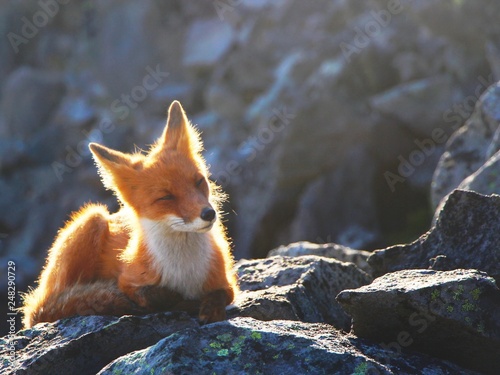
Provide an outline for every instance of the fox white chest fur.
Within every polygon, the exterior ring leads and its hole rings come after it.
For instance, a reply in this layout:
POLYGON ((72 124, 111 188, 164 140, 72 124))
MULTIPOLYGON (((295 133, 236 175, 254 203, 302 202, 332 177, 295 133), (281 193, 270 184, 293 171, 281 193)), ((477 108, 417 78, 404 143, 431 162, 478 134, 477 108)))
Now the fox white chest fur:
POLYGON ((210 243, 209 233, 184 232, 173 232, 168 226, 163 223, 143 218, 140 222, 143 229, 149 252, 154 259, 153 263, 156 267, 161 276, 161 285, 166 286, 182 295, 188 299, 197 299, 201 297, 203 290, 203 286, 207 277, 213 250, 210 243))

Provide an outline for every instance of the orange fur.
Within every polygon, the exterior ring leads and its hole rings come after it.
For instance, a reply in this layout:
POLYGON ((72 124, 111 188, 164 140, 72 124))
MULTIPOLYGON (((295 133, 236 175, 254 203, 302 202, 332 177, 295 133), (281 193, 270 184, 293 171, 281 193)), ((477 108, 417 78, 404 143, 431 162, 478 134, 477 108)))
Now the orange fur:
POLYGON ((237 286, 229 244, 223 226, 218 218, 219 204, 223 197, 215 186, 208 181, 206 164, 200 154, 202 147, 199 135, 189 123, 180 104, 174 101, 170 107, 167 124, 163 134, 146 155, 141 153, 125 154, 97 144, 89 144, 105 186, 114 191, 123 206, 118 213, 110 214, 105 206, 89 204, 73 215, 70 221, 60 230, 48 255, 46 263, 38 281, 38 287, 25 295, 23 308, 25 328, 42 321, 52 321, 73 315, 104 314, 135 314, 190 305, 194 301, 200 301, 199 317, 204 323, 225 319, 225 306, 233 301, 237 286))

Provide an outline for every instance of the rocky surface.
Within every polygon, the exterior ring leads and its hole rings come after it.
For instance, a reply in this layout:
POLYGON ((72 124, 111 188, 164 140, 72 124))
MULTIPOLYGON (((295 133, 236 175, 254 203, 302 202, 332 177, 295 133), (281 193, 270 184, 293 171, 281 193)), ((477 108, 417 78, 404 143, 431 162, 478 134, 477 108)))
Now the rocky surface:
POLYGON ((371 252, 349 248, 344 246, 332 243, 326 244, 316 244, 305 241, 294 243, 285 246, 281 246, 268 252, 268 257, 277 256, 294 256, 313 255, 336 259, 337 261, 353 263, 362 270, 369 274, 371 273, 371 269, 367 262, 367 258, 371 255, 371 252))
POLYGON ((487 373, 496 373, 500 368, 500 359, 498 355, 500 346, 500 292, 493 279, 486 274, 473 270, 435 271, 431 270, 404 270, 384 275, 371 284, 354 290, 346 290, 340 293, 337 299, 353 319, 352 333, 360 337, 368 338, 394 348, 409 347, 429 354, 435 357, 451 360, 465 367, 474 369, 487 373))
POLYGON ((405 245, 399 245, 376 251, 368 258, 368 262, 372 268, 375 277, 391 272, 406 269, 426 269, 430 267, 440 270, 449 270, 461 268, 472 268, 486 272, 498 282, 500 282, 500 249, 498 245, 500 241, 500 232, 498 216, 500 209, 500 195, 484 196, 473 192, 457 190, 448 196, 443 208, 438 214, 435 226, 427 233, 411 244, 405 245))
MULTIPOLYGON (((377 251, 367 259, 374 271, 375 280, 354 264, 316 255, 274 256, 264 259, 240 261, 237 265, 241 291, 233 306, 228 307, 228 321, 200 326, 195 317, 178 312, 136 317, 76 317, 53 323, 44 323, 0 339, 0 351, 3 359, 0 366, 1 373, 69 373, 82 368, 89 373, 143 372, 180 373, 191 372, 254 373, 281 374, 292 370, 311 373, 351 373, 418 374, 422 373, 465 374, 472 373, 497 374, 500 364, 497 353, 500 342, 500 292, 493 277, 498 278, 497 219, 500 209, 498 196, 484 196, 473 192, 457 190, 450 194, 431 231, 412 244, 377 251)), ((345 248, 333 245, 324 246, 300 243, 278 249, 275 253, 322 252, 345 256, 345 248)), ((360 251, 352 260, 359 260, 360 251)))
MULTIPOLYGON (((335 296, 338 290, 362 287, 372 280, 354 265, 316 256, 282 257, 277 256, 267 259, 241 262, 238 266, 242 292, 234 307, 228 309, 229 320, 222 322, 200 326, 196 318, 180 312, 154 314, 145 316, 103 317, 98 316, 76 317, 50 323, 43 323, 0 339, 0 371, 4 374, 68 374, 77 371, 81 374, 152 373, 211 373, 244 374, 248 373, 279 374, 295 372, 312 374, 339 373, 367 374, 372 372, 384 374, 417 374, 422 373, 459 374, 477 374, 456 364, 405 348, 396 352, 393 348, 375 340, 363 339, 338 329, 339 323, 344 324, 345 313, 339 311, 335 296)), ((471 292, 473 296, 483 297, 482 293, 471 292)), ((484 298, 489 290, 484 289, 484 298)))
POLYGON ((341 291, 348 288, 355 288, 368 284, 372 281, 371 277, 351 263, 344 263, 321 257, 312 256, 290 257, 277 256, 262 260, 243 261, 238 264, 238 272, 240 284, 240 288, 244 291, 236 302, 238 312, 232 312, 232 315, 253 317, 263 320, 284 319, 308 322, 323 322, 328 323, 339 329, 350 330, 351 318, 346 314, 335 300, 336 295, 341 291))

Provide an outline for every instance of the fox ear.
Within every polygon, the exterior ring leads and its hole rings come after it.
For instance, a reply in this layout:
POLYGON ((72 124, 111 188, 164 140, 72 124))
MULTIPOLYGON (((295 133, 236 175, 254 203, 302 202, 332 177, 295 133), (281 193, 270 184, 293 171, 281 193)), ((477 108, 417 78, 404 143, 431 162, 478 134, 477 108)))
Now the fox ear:
POLYGON ((111 172, 119 166, 132 166, 129 158, 127 155, 96 143, 90 143, 89 148, 93 155, 95 161, 99 165, 107 169, 111 172))
POLYGON ((199 143, 200 143, 198 134, 194 128, 190 125, 184 110, 178 101, 173 101, 168 110, 168 117, 166 126, 162 136, 162 148, 165 150, 175 150, 187 154, 199 153, 199 143))
POLYGON ((117 196, 122 202, 126 201, 123 190, 118 187, 123 185, 119 182, 130 180, 130 177, 133 176, 134 166, 129 155, 120 152, 95 143, 90 143, 89 147, 92 153, 98 168, 99 174, 105 187, 110 190, 114 191, 117 196))

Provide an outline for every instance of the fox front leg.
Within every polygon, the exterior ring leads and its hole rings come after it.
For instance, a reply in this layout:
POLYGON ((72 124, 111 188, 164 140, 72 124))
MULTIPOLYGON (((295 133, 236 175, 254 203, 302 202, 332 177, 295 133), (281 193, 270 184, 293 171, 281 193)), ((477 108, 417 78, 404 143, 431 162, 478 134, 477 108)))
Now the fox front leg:
POLYGON ((199 314, 199 318, 200 322, 204 324, 222 321, 226 319, 226 307, 228 303, 229 296, 226 290, 223 289, 219 289, 214 291, 209 292, 203 296, 201 300, 201 304, 199 314))

